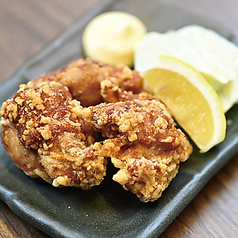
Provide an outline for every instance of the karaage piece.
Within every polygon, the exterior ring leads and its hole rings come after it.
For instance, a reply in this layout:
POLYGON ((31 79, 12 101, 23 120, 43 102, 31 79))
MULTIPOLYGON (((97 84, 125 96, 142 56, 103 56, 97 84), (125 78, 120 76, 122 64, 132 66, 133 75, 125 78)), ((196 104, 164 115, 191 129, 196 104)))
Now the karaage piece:
POLYGON ((32 82, 27 85, 21 85, 19 90, 13 98, 3 103, 1 111, 1 116, 13 124, 17 130, 20 141, 26 149, 33 149, 37 151, 39 156, 38 160, 49 176, 53 180, 52 185, 57 186, 63 185, 66 186, 78 186, 88 190, 92 186, 100 184, 104 177, 106 172, 106 159, 100 155, 101 143, 94 143, 93 133, 94 132, 90 122, 91 116, 91 111, 87 108, 83 108, 78 101, 72 99, 71 95, 68 90, 68 88, 57 82, 43 82, 38 86, 32 86, 32 82))
POLYGON ((114 78, 116 81, 119 88, 123 91, 127 91, 132 93, 137 94, 143 91, 143 79, 139 73, 139 72, 131 70, 130 68, 125 65, 112 66, 89 59, 81 59, 74 61, 66 67, 58 71, 49 73, 41 76, 31 82, 36 85, 42 83, 42 81, 55 81, 59 82, 64 85, 67 86, 73 98, 79 100, 82 106, 90 106, 98 104, 104 101, 101 92, 101 82, 107 79, 114 78))
POLYGON ((181 130, 176 128, 173 120, 163 104, 154 100, 136 100, 105 104, 101 104, 91 108, 93 114, 92 118, 92 122, 96 129, 102 133, 103 137, 107 138, 103 144, 102 151, 105 156, 111 157, 112 163, 120 170, 114 175, 113 179, 137 195, 141 201, 145 202, 157 200, 178 172, 180 161, 184 161, 188 158, 192 151, 192 147, 186 137, 181 130))

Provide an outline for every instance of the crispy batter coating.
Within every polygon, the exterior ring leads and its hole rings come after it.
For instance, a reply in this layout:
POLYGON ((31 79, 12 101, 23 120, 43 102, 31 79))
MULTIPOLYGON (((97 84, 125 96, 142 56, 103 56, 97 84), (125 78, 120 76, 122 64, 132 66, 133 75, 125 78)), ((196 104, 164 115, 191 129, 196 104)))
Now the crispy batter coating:
POLYGON ((38 177, 40 177, 49 183, 52 183, 52 180, 46 172, 44 168, 40 163, 39 161, 39 157, 38 152, 32 149, 27 149, 20 141, 18 136, 18 132, 17 130, 9 120, 1 118, 1 123, 2 141, 5 149, 9 154, 18 167, 24 171, 27 175, 33 177, 33 178, 38 177))
POLYGON ((154 98, 152 95, 147 92, 141 92, 137 94, 132 93, 134 92, 122 90, 118 81, 117 78, 111 77, 112 78, 108 78, 101 82, 101 94, 103 98, 104 101, 107 102, 114 103, 120 101, 129 101, 139 99, 141 100, 146 99, 150 100, 154 98))
POLYGON ((98 104, 105 101, 101 92, 101 83, 105 80, 112 78, 116 79, 117 85, 121 90, 137 94, 144 91, 143 84, 143 79, 139 72, 131 70, 130 68, 122 64, 114 67, 109 65, 88 59, 80 59, 75 61, 74 61, 65 68, 58 71, 49 74, 43 75, 33 81, 33 83, 38 84, 44 81, 57 81, 66 86, 67 86, 73 98, 81 102, 81 106, 89 106, 98 104))
POLYGON ((163 104, 157 101, 144 89, 143 80, 139 73, 130 69, 126 66, 121 65, 114 67, 87 59, 81 59, 73 62, 63 69, 43 75, 21 86, 15 96, 3 103, 0 113, 3 145, 18 167, 31 177, 40 177, 54 186, 76 186, 86 190, 101 183, 106 173, 107 158, 110 156, 112 163, 120 170, 114 175, 113 179, 138 196, 142 202, 154 201, 159 198, 164 190, 176 175, 178 171, 180 162, 186 160, 192 152, 192 147, 182 131, 175 128, 175 123, 163 104), (97 133, 101 133, 105 140, 97 143, 97 133))
POLYGON ((175 177, 178 171, 180 161, 187 160, 192 151, 192 147, 187 139, 180 129, 175 128, 174 121, 164 106, 160 102, 153 100, 136 100, 106 104, 101 104, 91 108, 93 114, 92 121, 96 129, 100 131, 104 137, 109 139, 105 140, 102 149, 105 156, 111 157, 112 163, 120 170, 114 175, 113 179, 137 195, 141 201, 146 202, 158 199, 174 177, 175 177))
MULTIPOLYGON (((88 189, 92 186, 100 184, 105 175, 107 161, 100 153, 101 143, 94 143, 93 132, 90 122, 91 112, 88 108, 83 108, 78 101, 73 100, 67 88, 61 84, 56 82, 46 82, 39 86, 31 87, 28 85, 22 85, 14 98, 7 101, 3 104, 1 111, 1 115, 7 119, 14 125, 17 130, 20 141, 27 149, 32 149, 37 150, 39 156, 38 160, 45 169, 47 173, 53 180, 52 185, 57 186, 61 185, 68 186, 79 186, 84 189, 88 189)), ((3 139, 6 141, 7 139, 6 135, 3 139)), ((10 147, 6 150, 9 151, 10 147)))

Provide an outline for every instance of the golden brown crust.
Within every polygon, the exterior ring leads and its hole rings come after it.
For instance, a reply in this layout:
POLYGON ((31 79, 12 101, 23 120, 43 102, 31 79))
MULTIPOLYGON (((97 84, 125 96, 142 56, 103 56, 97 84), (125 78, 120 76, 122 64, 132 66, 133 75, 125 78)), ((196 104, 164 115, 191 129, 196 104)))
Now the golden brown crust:
MULTIPOLYGON (((101 144, 94 142, 93 133, 93 129, 89 121, 91 117, 91 111, 87 108, 83 108, 78 101, 73 100, 67 88, 60 83, 51 81, 53 82, 45 82, 36 86, 31 87, 31 83, 26 85, 22 85, 17 93, 14 97, 3 104, 1 111, 1 115, 12 123, 17 130, 17 134, 15 137, 20 138, 19 145, 23 145, 27 149, 33 149, 38 152, 39 162, 43 166, 49 177, 53 179, 53 185, 56 186, 62 185, 67 186, 79 186, 84 189, 88 189, 92 186, 97 185, 102 181, 105 175, 107 161, 100 153, 101 144)), ((3 139, 5 142, 8 139, 6 135, 3 139)), ((8 153, 11 150, 9 146, 8 153)))
POLYGON ((175 177, 178 171, 180 161, 184 161, 188 158, 192 151, 192 147, 186 137, 179 129, 175 128, 174 121, 164 106, 160 102, 153 100, 135 100, 130 101, 98 105, 92 108, 93 115, 92 122, 97 130, 101 131, 103 136, 110 139, 105 140, 103 145, 102 150, 106 156, 111 157, 112 163, 120 170, 114 175, 113 179, 134 193, 144 202, 153 201, 159 198, 172 179, 175 177))
POLYGON ((40 163, 39 160, 39 156, 36 150, 30 149, 25 148, 18 138, 18 134, 17 130, 9 120, 3 118, 2 117, 1 122, 2 141, 5 149, 12 159, 20 169, 21 169, 29 176, 34 178, 36 177, 40 177, 51 184, 52 180, 46 172, 44 168, 40 163))
POLYGON ((88 59, 79 59, 71 63, 65 68, 55 72, 40 76, 40 77, 31 82, 36 85, 45 81, 55 81, 59 82, 67 87, 72 95, 73 98, 81 102, 81 106, 89 106, 96 105, 104 101, 105 101, 102 93, 101 95, 101 83, 105 80, 115 78, 117 82, 117 86, 123 91, 131 92, 134 94, 138 94, 144 90, 143 85, 143 79, 141 75, 136 71, 131 70, 129 67, 123 64, 114 67, 107 64, 102 63, 88 59))

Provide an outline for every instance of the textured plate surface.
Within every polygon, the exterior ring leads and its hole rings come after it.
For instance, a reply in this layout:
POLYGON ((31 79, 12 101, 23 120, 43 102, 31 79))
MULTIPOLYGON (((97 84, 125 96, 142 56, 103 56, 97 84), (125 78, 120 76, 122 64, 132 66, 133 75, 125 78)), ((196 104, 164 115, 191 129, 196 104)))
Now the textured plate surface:
MULTIPOLYGON (((33 179, 27 176, 15 166, 1 145, 0 150, 0 199, 6 202, 14 212, 46 233, 54 237, 98 237, 157 237, 194 197, 214 174, 238 151, 238 111, 236 105, 227 115, 229 124, 225 141, 207 153, 202 155, 195 149, 189 160, 181 165, 180 172, 160 198, 156 202, 144 204, 139 201, 136 196, 125 190, 111 179, 116 170, 109 166, 106 178, 101 185, 88 191, 84 191, 74 188, 55 188, 39 179, 33 179)), ((44 50, 27 62, 4 84, 0 88, 0 103, 14 95, 20 83, 26 82, 44 73, 63 67, 73 60, 84 56, 81 49, 81 36, 84 28, 88 21, 98 14, 106 11, 117 10, 130 12, 139 17, 146 25, 149 30, 165 31, 178 28, 188 24, 198 24, 215 30, 226 37, 232 37, 232 33, 225 26, 217 25, 210 21, 177 6, 176 1, 171 2, 151 0, 150 4, 142 0, 126 0, 114 1, 106 0, 101 2, 93 9, 77 21, 44 50)))

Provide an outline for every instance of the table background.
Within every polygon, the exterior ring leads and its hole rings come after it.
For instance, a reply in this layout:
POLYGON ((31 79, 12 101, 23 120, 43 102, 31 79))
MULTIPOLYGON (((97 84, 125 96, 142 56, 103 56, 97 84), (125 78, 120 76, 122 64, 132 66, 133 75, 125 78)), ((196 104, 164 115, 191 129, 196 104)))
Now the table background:
MULTIPOLYGON (((68 26, 96 4, 100 0, 92 0, 88 1, 82 0, 61 0, 53 1, 43 0, 39 1, 29 0, 0 0, 0 84, 8 79, 19 66, 46 46, 53 40, 68 26)), ((236 155, 215 175, 194 199, 170 225, 160 237, 164 238, 171 237, 237 237, 238 231, 238 155, 236 155)), ((238 0, 177 0, 177 2, 183 6, 189 6, 192 12, 202 14, 207 17, 227 25, 238 38, 238 0)), ((17 237, 32 237, 36 238, 49 237, 16 215, 8 208, 6 204, 0 201, 0 238, 17 237)))

